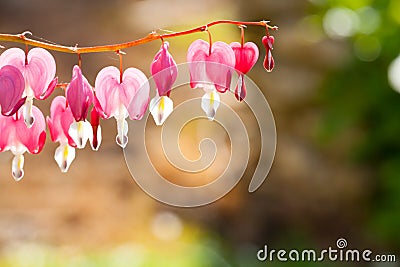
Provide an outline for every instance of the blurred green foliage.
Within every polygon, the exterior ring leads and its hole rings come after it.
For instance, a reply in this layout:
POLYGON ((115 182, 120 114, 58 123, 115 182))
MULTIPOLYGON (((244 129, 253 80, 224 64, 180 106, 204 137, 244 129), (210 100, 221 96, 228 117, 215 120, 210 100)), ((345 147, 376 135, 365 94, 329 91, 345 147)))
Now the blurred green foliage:
MULTIPOLYGON (((391 62, 400 54, 400 2, 396 0, 333 0, 328 2, 322 1, 314 1, 320 3, 314 7, 321 16, 331 8, 348 8, 357 12, 362 8, 366 7, 377 12, 380 22, 376 29, 367 34, 358 31, 342 41, 347 42, 349 49, 354 52, 348 62, 343 66, 331 73, 324 87, 321 91, 319 100, 323 107, 323 117, 318 140, 322 143, 335 143, 335 138, 352 135, 351 146, 347 148, 345 157, 352 163, 367 166, 370 172, 370 181, 375 189, 371 197, 369 220, 364 226, 367 233, 381 243, 390 244, 393 249, 400 247, 400 133, 400 95, 391 88, 388 81, 388 68, 391 62), (357 45, 361 37, 365 40, 377 40, 380 48, 379 55, 374 60, 366 60, 357 54, 357 45)), ((362 29, 371 17, 367 16, 364 20, 360 18, 358 29, 362 29)))

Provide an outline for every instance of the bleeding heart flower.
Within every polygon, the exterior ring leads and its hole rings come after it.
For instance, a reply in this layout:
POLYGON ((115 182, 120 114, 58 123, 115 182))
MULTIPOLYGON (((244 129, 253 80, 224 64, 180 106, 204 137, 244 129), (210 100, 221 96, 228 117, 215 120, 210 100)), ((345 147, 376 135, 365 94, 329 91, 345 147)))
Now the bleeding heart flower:
POLYGON ((85 77, 83 75, 81 69, 76 64, 73 68, 73 72, 71 81, 68 85, 66 89, 66 97, 68 104, 70 107, 73 115, 76 121, 82 121, 86 119, 88 112, 89 107, 93 102, 93 92, 92 88, 85 77))
POLYGON ((220 99, 218 92, 225 92, 230 89, 231 80, 233 68, 235 67, 235 53, 229 45, 223 42, 216 42, 212 44, 211 49, 209 44, 203 40, 197 40, 192 43, 188 50, 187 59, 189 63, 190 77, 190 85, 192 88, 201 87, 206 91, 202 98, 202 102, 201 106, 210 120, 213 120, 217 109, 219 107, 220 99))
POLYGON ((50 110, 50 117, 47 117, 47 122, 50 132, 51 140, 54 142, 59 142, 60 144, 58 148, 56 149, 54 157, 56 161, 62 172, 66 172, 71 164, 75 157, 75 150, 76 144, 70 136, 68 132, 71 125, 74 121, 74 118, 70 109, 66 102, 66 98, 62 96, 58 96, 53 99, 50 110))
POLYGON ((235 95, 238 100, 241 101, 245 98, 246 94, 246 89, 244 81, 244 75, 254 66, 257 61, 259 54, 258 48, 255 44, 251 42, 247 42, 242 45, 238 42, 234 42, 230 44, 230 45, 233 50, 235 54, 236 61, 235 68, 239 75, 238 83, 235 89, 235 95))
POLYGON ((178 72, 176 63, 168 51, 169 43, 167 42, 163 42, 162 46, 156 55, 151 65, 151 72, 158 90, 156 96, 151 100, 150 105, 150 111, 157 125, 162 125, 163 123, 172 112, 173 110, 173 101, 169 97, 172 87, 177 78, 177 72, 178 72))
POLYGON ((68 133, 78 148, 84 148, 88 140, 93 141, 92 126, 86 119, 90 105, 93 103, 94 98, 93 91, 91 86, 83 75, 81 69, 76 64, 73 68, 73 72, 71 81, 68 85, 66 89, 66 99, 75 120, 70 126, 68 133))
POLYGON ((11 116, 15 114, 24 103, 26 98, 22 98, 25 88, 24 79, 21 72, 15 67, 11 65, 5 65, 0 70, 0 106, 1 114, 5 116, 11 116))
POLYGON ((264 59, 264 64, 263 62, 264 67, 267 72, 271 72, 273 70, 274 66, 274 60, 272 54, 273 47, 274 41, 274 37, 270 35, 266 36, 265 35, 262 39, 262 42, 265 47, 266 51, 266 55, 264 59))
POLYGON ((24 164, 24 158, 23 154, 28 151, 29 153, 34 154, 40 153, 44 145, 46 138, 46 125, 44 117, 41 111, 37 107, 33 106, 32 109, 32 114, 35 116, 36 120, 34 124, 31 128, 27 128, 23 119, 23 117, 19 116, 18 111, 13 117, 7 117, 0 115, 0 128, 1 132, 0 139, 0 151, 9 150, 15 155, 12 162, 12 174, 15 180, 18 181, 23 178, 24 172, 23 168, 24 164))
POLYGON ((151 73, 153 77, 158 90, 158 96, 169 96, 171 90, 173 85, 176 80, 177 76, 177 72, 178 72, 176 63, 171 54, 168 52, 169 44, 168 42, 163 42, 162 46, 155 56, 151 65, 151 73))
MULTIPOLYGON (((116 141, 121 147, 125 147, 128 141, 128 126, 126 119, 129 115, 131 119, 140 120, 143 116, 147 108, 149 101, 149 91, 150 89, 147 78, 139 69, 133 68, 126 69, 122 75, 116 67, 109 66, 102 69, 98 74, 95 81, 96 100, 97 102, 96 107, 103 112, 102 117, 107 118, 113 117, 116 119, 118 132, 116 139, 116 141)), ((96 119, 97 114, 94 114, 94 119, 96 119)))
POLYGON ((19 69, 23 76, 25 81, 25 87, 24 94, 26 97, 26 104, 24 110, 24 116, 25 122, 28 127, 32 127, 35 119, 32 113, 33 98, 42 100, 47 98, 54 90, 57 84, 58 78, 55 78, 56 70, 56 64, 54 58, 47 50, 40 48, 33 48, 26 54, 21 48, 10 48, 3 52, 0 57, 0 66, 11 65, 19 69))
POLYGON ((222 93, 230 89, 232 70, 235 66, 235 55, 232 49, 228 44, 219 41, 212 44, 211 49, 208 42, 199 39, 193 42, 188 49, 187 60, 190 64, 189 66, 190 72, 190 85, 192 88, 201 87, 207 87, 207 84, 211 83, 215 86, 216 90, 222 93))

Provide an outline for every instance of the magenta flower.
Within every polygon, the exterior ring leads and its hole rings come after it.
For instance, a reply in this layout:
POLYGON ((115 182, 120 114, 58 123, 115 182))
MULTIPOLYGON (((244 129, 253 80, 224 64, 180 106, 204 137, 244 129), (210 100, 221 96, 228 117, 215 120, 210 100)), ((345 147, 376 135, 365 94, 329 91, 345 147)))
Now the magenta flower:
POLYGON ((7 65, 11 65, 19 69, 23 76, 25 81, 25 87, 24 94, 26 97, 26 104, 23 112, 26 125, 30 128, 33 124, 35 119, 32 113, 33 98, 42 100, 47 98, 54 90, 57 84, 58 78, 55 78, 56 70, 56 64, 54 58, 47 50, 40 48, 33 48, 26 54, 21 48, 10 48, 3 52, 0 57, 0 67, 7 65))
POLYGON ((169 96, 171 90, 173 85, 177 78, 178 69, 177 71, 177 65, 171 54, 168 52, 169 44, 168 42, 163 42, 162 46, 155 56, 151 65, 151 73, 153 77, 158 90, 158 96, 169 96))
POLYGON ((68 85, 66 89, 66 97, 68 105, 70 109, 75 120, 70 126, 68 133, 78 148, 83 148, 88 140, 93 141, 92 126, 86 119, 90 105, 93 103, 94 97, 93 91, 91 86, 83 75, 79 66, 75 65, 73 68, 73 72, 71 81, 68 85))
POLYGON ((60 144, 58 148, 56 149, 54 157, 56 161, 62 172, 66 172, 71 164, 75 157, 75 149, 76 145, 71 137, 68 132, 72 123, 74 122, 74 118, 70 109, 66 102, 66 98, 62 96, 58 96, 53 99, 50 110, 50 117, 47 117, 47 122, 50 132, 51 140, 54 142, 59 142, 60 144))
POLYGON ((265 69, 267 72, 271 72, 273 70, 274 66, 274 60, 272 54, 273 47, 274 41, 274 37, 269 35, 268 36, 264 36, 262 39, 262 42, 265 47, 266 51, 266 55, 264 59, 263 65, 265 69))
POLYGON ((15 67, 11 65, 5 65, 0 70, 0 110, 2 115, 7 116, 11 116, 15 114, 24 103, 26 98, 22 98, 25 88, 24 78, 19 70, 15 67))
MULTIPOLYGON (((95 106, 104 113, 101 115, 105 118, 115 117, 117 124, 117 134, 116 141, 121 147, 125 147, 128 141, 128 125, 125 118, 129 117, 134 120, 140 120, 143 116, 147 108, 149 101, 149 87, 147 77, 139 69, 133 68, 126 69, 121 76, 120 70, 113 66, 109 66, 102 69, 98 74, 95 81, 95 85, 96 97, 95 101, 98 102, 95 106)), ((94 114, 93 120, 97 119, 98 114, 94 114)))
POLYGON ((74 117, 77 122, 85 120, 87 116, 89 107, 93 102, 93 91, 91 86, 83 75, 81 69, 76 64, 73 68, 72 78, 66 89, 66 97, 71 110, 74 117))
POLYGON ((235 89, 235 95, 238 100, 241 101, 245 98, 246 94, 246 89, 244 81, 244 75, 254 66, 257 61, 259 54, 258 48, 255 44, 251 42, 247 42, 243 44, 243 45, 237 42, 230 43, 230 45, 233 50, 235 54, 236 61, 235 68, 239 76, 238 83, 235 89))
POLYGON ((168 51, 169 43, 167 42, 163 42, 162 46, 155 56, 155 57, 151 65, 151 72, 157 87, 157 95, 151 100, 150 105, 150 111, 157 125, 161 125, 173 111, 173 103, 169 96, 173 85, 177 78, 177 74, 178 72, 176 63, 168 51))
POLYGON ((215 87, 216 90, 222 93, 230 89, 232 70, 235 65, 235 55, 232 49, 228 44, 219 41, 212 44, 211 50, 208 42, 199 39, 193 42, 188 49, 187 60, 190 64, 189 66, 190 70, 190 77, 191 81, 190 84, 192 88, 201 87, 209 87, 208 83, 212 83, 215 87))
POLYGON ((44 117, 41 111, 37 107, 33 106, 32 109, 32 113, 36 120, 34 124, 31 128, 27 127, 22 117, 20 117, 17 111, 16 116, 8 117, 0 115, 0 151, 10 150, 14 155, 12 163, 12 174, 15 180, 18 181, 23 178, 24 172, 23 168, 24 164, 24 158, 23 154, 28 151, 29 153, 34 154, 40 153, 44 145, 46 138, 46 125, 44 117))

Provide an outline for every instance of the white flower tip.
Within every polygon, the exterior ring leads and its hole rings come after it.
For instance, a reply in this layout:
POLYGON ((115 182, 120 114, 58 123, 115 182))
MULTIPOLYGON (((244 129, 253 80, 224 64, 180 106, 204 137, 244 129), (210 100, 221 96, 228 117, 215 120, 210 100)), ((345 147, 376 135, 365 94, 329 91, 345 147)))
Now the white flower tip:
POLYGON ((14 156, 12 163, 12 175, 15 181, 19 181, 23 178, 24 174, 23 165, 24 167, 24 157, 22 154, 18 154, 14 156))
POLYGON ((201 106, 203 110, 206 114, 208 118, 210 121, 214 120, 214 118, 216 114, 216 112, 220 104, 220 98, 218 93, 214 90, 215 91, 207 92, 205 93, 202 98, 201 106))
POLYGON ((124 135, 122 136, 118 136, 117 134, 116 138, 116 142, 120 147, 125 148, 128 142, 128 136, 124 135))
POLYGON ((206 112, 207 116, 210 121, 213 121, 216 113, 216 110, 212 109, 211 109, 207 111, 206 112))
POLYGON ((91 124, 87 121, 77 121, 79 122, 74 121, 70 126, 68 133, 75 143, 79 149, 84 148, 88 140, 93 137, 92 128, 91 124))
POLYGON ((60 146, 56 149, 54 157, 60 169, 63 173, 67 172, 71 164, 75 157, 75 148, 71 147, 67 144, 60 144, 60 146))
POLYGON ((118 118, 117 121, 117 131, 116 142, 120 147, 125 148, 128 142, 128 135, 127 137, 128 129, 128 124, 125 118, 118 118))
POLYGON ((24 121, 27 127, 27 128, 31 128, 33 126, 35 119, 32 112, 33 103, 33 99, 28 97, 24 106, 23 107, 23 111, 24 121))
POLYGON ((33 125, 35 120, 33 116, 27 116, 29 117, 25 117, 24 119, 25 125, 26 123, 27 128, 31 128, 33 125))
POLYGON ((150 112, 152 115, 155 122, 158 126, 162 125, 171 113, 172 113, 173 109, 173 102, 169 97, 165 96, 156 96, 151 100, 150 105, 150 112))

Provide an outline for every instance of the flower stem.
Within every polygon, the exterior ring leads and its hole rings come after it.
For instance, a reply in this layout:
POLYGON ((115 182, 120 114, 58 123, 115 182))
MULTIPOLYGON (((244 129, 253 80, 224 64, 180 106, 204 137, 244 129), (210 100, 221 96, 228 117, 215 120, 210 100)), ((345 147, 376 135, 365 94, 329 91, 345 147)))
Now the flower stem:
POLYGON ((25 36, 31 33, 27 32, 19 34, 0 34, 0 41, 19 43, 43 48, 49 50, 66 53, 79 54, 104 52, 111 51, 113 52, 136 46, 160 39, 164 39, 187 35, 198 32, 204 32, 210 27, 220 24, 245 25, 263 26, 272 30, 277 30, 278 26, 269 26, 269 21, 249 22, 226 20, 217 20, 202 26, 178 32, 160 34, 153 32, 142 38, 124 43, 105 45, 87 47, 69 46, 60 45, 42 41, 38 41, 25 36))

